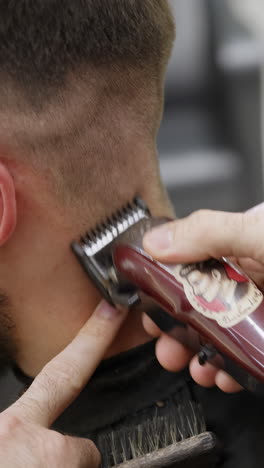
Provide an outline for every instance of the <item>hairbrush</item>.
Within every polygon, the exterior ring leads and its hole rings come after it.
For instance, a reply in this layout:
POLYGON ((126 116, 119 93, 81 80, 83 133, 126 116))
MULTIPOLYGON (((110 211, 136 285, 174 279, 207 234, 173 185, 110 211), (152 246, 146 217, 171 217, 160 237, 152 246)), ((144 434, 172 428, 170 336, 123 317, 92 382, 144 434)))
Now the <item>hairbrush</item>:
POLYGON ((101 468, 117 467, 122 468, 143 468, 164 467, 170 468, 183 467, 197 467, 210 468, 215 467, 218 457, 218 442, 214 434, 206 431, 206 426, 203 413, 199 404, 194 402, 186 389, 181 389, 172 397, 164 401, 149 407, 147 412, 137 413, 113 426, 108 427, 100 432, 93 441, 94 441, 101 455, 101 468))
POLYGON ((144 251, 142 243, 145 232, 172 219, 152 217, 145 203, 139 198, 135 199, 93 230, 82 237, 79 242, 72 243, 72 249, 85 271, 109 303, 118 307, 122 306, 132 310, 141 309, 154 321, 161 330, 198 353, 200 365, 209 362, 223 369, 231 375, 246 389, 264 395, 264 303, 262 293, 251 279, 238 267, 225 258, 208 260, 203 262, 186 264, 164 264, 155 260, 144 251))

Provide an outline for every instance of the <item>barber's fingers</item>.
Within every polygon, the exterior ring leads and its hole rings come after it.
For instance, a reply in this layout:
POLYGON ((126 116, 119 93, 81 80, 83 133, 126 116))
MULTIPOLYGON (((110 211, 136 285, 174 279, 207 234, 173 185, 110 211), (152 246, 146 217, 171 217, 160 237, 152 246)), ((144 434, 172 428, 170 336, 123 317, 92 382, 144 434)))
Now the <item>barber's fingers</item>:
POLYGON ((159 328, 155 324, 146 314, 143 314, 143 325, 148 334, 155 337, 159 337, 159 338, 156 344, 156 355, 158 360, 162 366, 166 369, 170 371, 178 371, 185 367, 190 360, 193 353, 187 348, 173 338, 167 335, 163 334, 159 328))
POLYGON ((143 319, 143 325, 148 333, 153 336, 159 337, 156 346, 156 356, 161 365, 167 370, 172 372, 176 372, 186 367, 189 362, 190 372, 195 381, 202 386, 207 387, 211 387, 216 385, 223 391, 228 393, 240 391, 242 388, 234 379, 225 372, 208 363, 202 366, 199 363, 197 355, 192 358, 194 353, 170 336, 163 334, 160 330, 147 315, 144 314, 143 319))
POLYGON ((244 213, 230 213, 205 210, 198 211, 185 218, 171 222, 167 224, 157 228, 146 234, 144 241, 144 248, 153 256, 161 261, 176 262, 192 262, 204 260, 210 257, 219 258, 222 256, 249 257, 257 261, 264 262, 264 244, 263 240, 264 224, 264 214, 262 209, 258 209, 244 213))
POLYGON ((193 352, 174 339, 166 335, 161 335, 156 345, 156 354, 157 358, 160 363, 166 370, 173 371, 179 371, 185 367, 186 367, 192 356, 193 352))
POLYGON ((223 392, 230 393, 240 391, 242 388, 234 379, 221 369, 219 369, 208 363, 202 366, 199 363, 197 355, 192 358, 193 353, 178 342, 166 335, 161 335, 156 345, 156 352, 157 358, 161 365, 167 370, 172 372, 176 372, 186 367, 189 362, 190 373, 193 379, 200 385, 206 387, 211 387, 217 385, 223 392))
POLYGON ((237 382, 228 374, 223 370, 219 370, 216 374, 215 381, 215 385, 221 390, 227 393, 234 393, 243 390, 243 387, 237 382))
POLYGON ((155 337, 159 337, 162 333, 158 326, 152 321, 148 315, 144 313, 142 317, 143 325, 145 329, 149 335, 155 337))
MULTIPOLYGON (((64 436, 64 452, 59 449, 58 454, 58 458, 59 460, 63 454, 63 457, 66 451, 67 455, 67 459, 63 458, 63 468, 99 468, 101 462, 101 458, 98 450, 92 441, 82 438, 77 438, 68 436, 64 436)), ((55 465, 58 466, 62 466, 61 462, 60 464, 55 465)))
POLYGON ((223 370, 219 369, 208 363, 202 366, 199 363, 197 355, 190 361, 190 371, 191 375, 196 382, 200 385, 206 387, 211 387, 216 385, 223 391, 227 393, 231 393, 240 391, 242 389, 241 385, 237 383, 234 379, 223 370))
POLYGON ((117 310, 111 307, 103 300, 99 305, 94 313, 71 343, 58 355, 47 364, 36 378, 30 387, 19 400, 5 411, 12 412, 18 417, 22 417, 31 422, 37 423, 45 427, 49 427, 72 401, 76 398, 94 372, 100 362, 103 358, 109 346, 112 342, 126 316, 126 311, 122 310, 117 310))

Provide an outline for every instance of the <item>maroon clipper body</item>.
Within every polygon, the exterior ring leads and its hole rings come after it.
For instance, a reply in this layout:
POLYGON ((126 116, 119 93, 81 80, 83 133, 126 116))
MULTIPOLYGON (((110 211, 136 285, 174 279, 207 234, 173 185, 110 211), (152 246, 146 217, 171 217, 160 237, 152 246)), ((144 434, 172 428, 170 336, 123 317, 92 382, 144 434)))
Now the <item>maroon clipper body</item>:
POLYGON ((143 250, 124 244, 116 247, 114 251, 114 262, 117 270, 149 297, 153 299, 160 307, 180 322, 165 331, 195 351, 199 351, 201 347, 200 360, 205 362, 207 360, 223 367, 248 388, 252 390, 257 390, 258 382, 264 382, 264 305, 262 293, 258 289, 248 278, 239 273, 228 264, 217 262, 210 262, 205 274, 201 264, 174 266, 163 265, 155 261, 145 254, 143 250), (201 276, 208 274, 211 267, 212 275, 226 266, 230 276, 222 281, 230 281, 234 289, 243 285, 244 290, 240 297, 236 298, 234 292, 228 303, 221 296, 209 302, 202 296, 196 293, 202 281, 207 281, 201 276), (246 370, 249 375, 243 376, 240 368, 246 370), (224 362, 217 356, 218 352, 222 358, 224 362), (188 325, 181 327, 180 323, 188 325), (197 337, 192 331, 197 331, 197 337))
POLYGON ((82 242, 71 246, 85 270, 108 301, 115 305, 122 304, 130 308, 132 314, 135 307, 140 308, 146 312, 163 331, 199 353, 199 358, 201 365, 208 361, 223 368, 248 390, 264 395, 264 302, 262 293, 246 275, 226 259, 220 261, 213 259, 204 262, 180 265, 162 264, 149 256, 142 247, 142 242, 145 232, 169 220, 165 218, 153 218, 143 203, 138 199, 116 215, 80 241, 82 242))

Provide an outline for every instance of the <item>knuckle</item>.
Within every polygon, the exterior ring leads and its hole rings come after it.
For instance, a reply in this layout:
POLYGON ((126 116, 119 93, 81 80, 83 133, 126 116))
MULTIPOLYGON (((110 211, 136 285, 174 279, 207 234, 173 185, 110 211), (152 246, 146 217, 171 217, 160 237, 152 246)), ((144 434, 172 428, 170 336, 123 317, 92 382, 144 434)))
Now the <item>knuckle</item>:
POLYGON ((190 214, 188 218, 189 218, 190 222, 193 223, 194 226, 203 226, 208 219, 209 218, 211 217, 214 212, 211 210, 204 209, 200 209, 190 214))
POLYGON ((23 424, 21 420, 16 416, 14 414, 6 413, 7 414, 2 414, 0 420, 0 437, 2 438, 6 437, 10 437, 10 434, 14 434, 17 430, 21 428, 23 424))
POLYGON ((230 242, 231 239, 237 235, 237 232, 241 232, 242 231, 244 222, 243 221, 243 213, 231 213, 225 212, 223 213, 222 222, 224 239, 230 242))
POLYGON ((259 236, 259 232, 263 232, 264 223, 263 222, 263 217, 259 213, 255 213, 250 215, 246 212, 244 213, 237 213, 227 218, 227 225, 230 230, 231 236, 231 240, 234 247, 234 252, 232 253, 236 256, 240 256, 242 252, 242 256, 249 256, 256 260, 264 260, 263 244, 261 236, 259 236), (239 252, 236 251, 239 247, 239 252))
POLYGON ((188 220, 188 224, 186 224, 186 230, 185 235, 189 237, 190 233, 195 233, 197 239, 199 240, 199 239, 203 240, 204 239, 204 235, 208 232, 208 220, 212 214, 213 212, 210 210, 206 210, 202 209, 204 210, 199 210, 189 215, 187 219, 188 220))
POLYGON ((61 434, 54 431, 47 431, 45 436, 42 440, 42 451, 46 461, 46 466, 61 466, 63 459, 67 459, 68 452, 68 448, 66 438, 61 434))
POLYGON ((88 454, 89 464, 89 466, 99 467, 101 463, 101 456, 98 449, 97 448, 93 441, 89 440, 87 440, 86 443, 86 450, 88 454))
POLYGON ((57 432, 54 431, 50 433, 46 439, 45 444, 46 448, 48 448, 50 452, 58 453, 59 454, 64 453, 64 452, 67 447, 66 438, 61 434, 57 432))
POLYGON ((101 465, 101 456, 96 446, 92 441, 87 439, 69 436, 65 436, 64 439, 65 444, 64 449, 64 453, 68 453, 68 465, 65 460, 64 466, 68 468, 72 468, 72 464, 71 460, 75 460, 76 465, 89 468, 87 467, 99 468, 101 465))
POLYGON ((247 232, 251 239, 248 239, 248 244, 252 246, 252 250, 251 254, 252 258, 263 263, 264 261, 264 256, 263 239, 262 234, 264 230, 264 216, 263 212, 258 212, 258 211, 250 215, 250 214, 246 213, 244 215, 244 219, 243 232, 247 232))

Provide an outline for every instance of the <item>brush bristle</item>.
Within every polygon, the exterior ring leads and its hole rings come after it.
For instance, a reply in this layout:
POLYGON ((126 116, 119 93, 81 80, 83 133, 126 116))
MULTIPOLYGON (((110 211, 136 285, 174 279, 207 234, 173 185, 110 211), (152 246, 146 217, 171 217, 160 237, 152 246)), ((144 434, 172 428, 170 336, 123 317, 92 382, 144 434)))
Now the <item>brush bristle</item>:
POLYGON ((128 203, 124 208, 116 213, 110 218, 109 218, 103 223, 97 225, 95 229, 86 234, 81 240, 86 255, 90 257, 94 255, 111 243, 121 234, 122 234, 132 226, 144 218, 148 217, 148 210, 140 200, 136 199, 131 203, 128 203))
POLYGON ((164 412, 157 408, 152 417, 146 417, 146 419, 137 424, 127 422, 124 426, 110 430, 100 435, 97 441, 97 445, 102 455, 102 468, 109 468, 120 464, 130 460, 137 459, 147 454, 152 453, 175 443, 199 434, 205 431, 205 422, 199 405, 189 400, 190 401, 182 401, 182 404, 165 403, 164 412))

